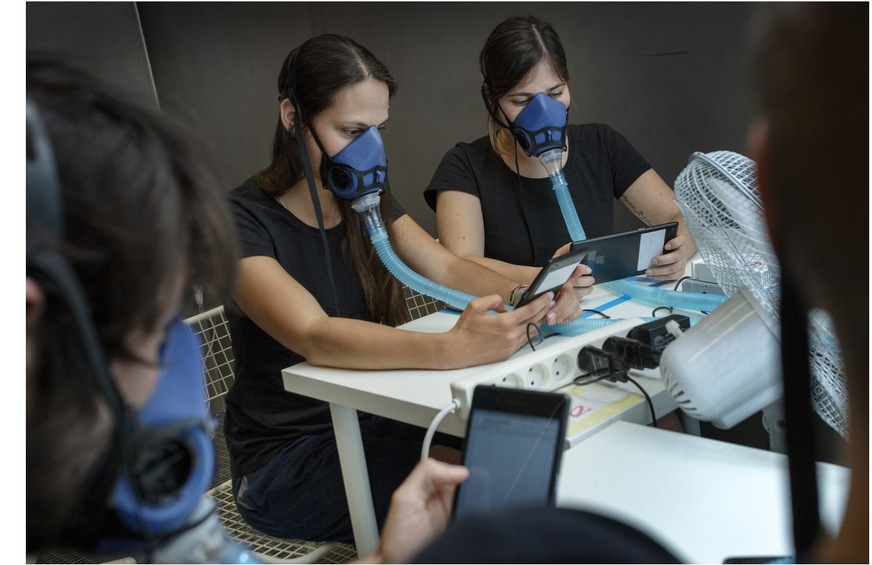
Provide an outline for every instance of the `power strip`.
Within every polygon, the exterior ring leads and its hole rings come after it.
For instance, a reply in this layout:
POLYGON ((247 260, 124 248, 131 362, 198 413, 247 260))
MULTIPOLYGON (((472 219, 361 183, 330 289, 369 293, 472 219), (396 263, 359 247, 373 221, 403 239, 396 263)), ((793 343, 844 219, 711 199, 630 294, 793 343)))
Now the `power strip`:
POLYGON ((644 323, 639 317, 620 320, 601 328, 576 336, 555 336, 547 339, 533 351, 528 351, 518 354, 506 361, 482 367, 482 372, 452 382, 450 386, 453 399, 457 401, 458 406, 456 414, 464 422, 468 417, 474 389, 477 385, 492 385, 531 390, 552 391, 571 383, 581 372, 577 365, 578 352, 585 346, 601 347, 604 341, 609 337, 619 335, 625 337, 630 329, 644 323))

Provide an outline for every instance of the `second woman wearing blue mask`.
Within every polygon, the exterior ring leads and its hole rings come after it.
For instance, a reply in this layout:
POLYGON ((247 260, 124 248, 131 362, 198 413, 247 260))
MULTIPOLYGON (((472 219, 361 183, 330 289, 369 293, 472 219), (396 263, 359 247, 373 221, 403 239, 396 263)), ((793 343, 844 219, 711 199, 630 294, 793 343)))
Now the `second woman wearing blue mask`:
MULTIPOLYGON (((539 118, 566 124, 565 111, 570 105, 569 75, 564 50, 554 27, 533 17, 511 17, 498 24, 486 41, 480 55, 482 97, 489 115, 489 135, 468 143, 459 143, 446 153, 424 194, 428 203, 436 212, 439 240, 452 251, 522 282, 529 282, 550 257, 568 250, 568 244, 581 230, 568 229, 567 212, 555 194, 552 181, 541 160, 541 145, 566 147, 556 165, 561 166, 585 239, 612 234, 614 200, 619 199, 641 220, 649 225, 679 221, 679 236, 666 244, 668 252, 656 258, 648 276, 661 279, 676 279, 683 275, 686 261, 697 251, 673 198, 672 190, 622 135, 605 124, 569 124, 563 128, 543 128, 539 118)), ((578 276, 572 281, 579 298, 589 293, 594 280, 589 276, 578 276)))

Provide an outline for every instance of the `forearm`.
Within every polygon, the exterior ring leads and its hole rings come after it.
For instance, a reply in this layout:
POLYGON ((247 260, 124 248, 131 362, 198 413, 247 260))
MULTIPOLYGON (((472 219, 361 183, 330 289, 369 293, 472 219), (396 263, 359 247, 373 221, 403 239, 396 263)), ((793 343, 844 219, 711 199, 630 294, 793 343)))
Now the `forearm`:
POLYGON ((530 266, 516 265, 490 258, 478 256, 467 256, 466 259, 476 263, 496 272, 513 281, 524 284, 529 285, 535 277, 540 269, 530 266))
POLYGON ((467 259, 455 256, 445 270, 441 284, 476 296, 483 296, 495 294, 499 295, 504 303, 508 303, 509 295, 518 284, 527 284, 523 281, 513 279, 487 266, 480 260, 467 259))
POLYGON ((674 215, 672 221, 676 221, 678 224, 678 230, 677 235, 685 237, 685 242, 681 249, 684 256, 685 260, 689 260, 697 251, 697 247, 692 236, 679 209, 674 215))
POLYGON ((451 365, 452 349, 449 345, 450 337, 444 333, 426 333, 404 330, 381 324, 346 318, 326 317, 312 325, 297 343, 283 343, 305 357, 311 365, 364 370, 387 369, 442 369, 451 365))

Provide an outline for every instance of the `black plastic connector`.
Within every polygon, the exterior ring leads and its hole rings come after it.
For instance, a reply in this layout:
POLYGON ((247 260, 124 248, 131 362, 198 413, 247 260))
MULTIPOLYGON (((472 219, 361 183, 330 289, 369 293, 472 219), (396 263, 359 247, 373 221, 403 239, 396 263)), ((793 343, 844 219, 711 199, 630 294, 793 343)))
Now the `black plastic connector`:
POLYGON ((602 377, 608 380, 625 382, 627 374, 630 368, 614 353, 598 348, 591 346, 585 346, 579 352, 577 361, 579 369, 584 372, 593 377, 602 377))
POLYGON ((666 327, 666 323, 670 320, 676 321, 683 332, 690 328, 690 322, 688 317, 680 314, 673 314, 635 327, 630 330, 626 337, 632 339, 636 340, 646 345, 652 349, 654 353, 658 354, 662 353, 666 346, 676 338, 669 332, 666 327))
POLYGON ((648 345, 637 340, 618 336, 613 336, 606 339, 603 345, 603 349, 614 354, 624 362, 630 368, 635 369, 658 368, 660 360, 660 353, 655 351, 648 345))

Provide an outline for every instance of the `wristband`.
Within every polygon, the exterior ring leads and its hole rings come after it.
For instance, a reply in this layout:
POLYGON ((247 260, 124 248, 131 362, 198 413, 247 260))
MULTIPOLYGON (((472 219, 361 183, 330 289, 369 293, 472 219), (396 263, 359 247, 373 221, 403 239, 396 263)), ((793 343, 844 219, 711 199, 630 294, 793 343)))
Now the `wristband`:
POLYGON ((520 299, 524 292, 528 287, 528 285, 522 284, 517 284, 512 290, 509 295, 509 305, 514 307, 520 299))

